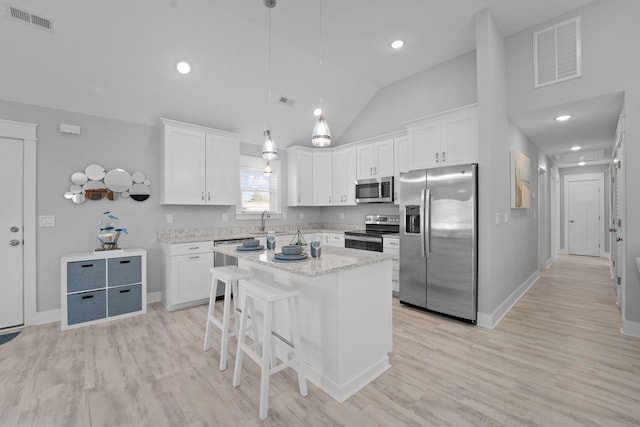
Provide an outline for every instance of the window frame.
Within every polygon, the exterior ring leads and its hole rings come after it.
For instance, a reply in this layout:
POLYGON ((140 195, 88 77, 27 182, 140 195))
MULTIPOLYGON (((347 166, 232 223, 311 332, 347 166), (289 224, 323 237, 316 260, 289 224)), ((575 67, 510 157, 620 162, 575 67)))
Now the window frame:
MULTIPOLYGON (((236 219, 243 220, 256 219, 260 219, 262 212, 247 212, 243 211, 242 199, 243 187, 242 189, 241 177, 243 170, 248 169, 260 170, 263 171, 267 161, 261 157, 246 155, 240 155, 239 164, 239 174, 238 178, 240 182, 239 200, 236 206, 236 219)), ((270 194, 275 194, 276 199, 275 202, 276 210, 269 209, 270 219, 277 219, 282 218, 282 174, 281 161, 276 159, 270 162, 272 168, 273 174, 276 178, 275 188, 270 188, 270 194)), ((270 201, 270 205, 273 206, 273 202, 270 201)))

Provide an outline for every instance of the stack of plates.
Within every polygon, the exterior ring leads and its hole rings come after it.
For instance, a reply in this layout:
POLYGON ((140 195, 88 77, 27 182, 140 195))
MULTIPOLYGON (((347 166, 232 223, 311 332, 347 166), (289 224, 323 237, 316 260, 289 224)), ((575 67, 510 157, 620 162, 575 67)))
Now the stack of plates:
POLYGON ((293 255, 289 255, 281 253, 275 253, 272 259, 275 262, 295 262, 304 261, 308 259, 308 254, 306 253, 297 254, 293 255))

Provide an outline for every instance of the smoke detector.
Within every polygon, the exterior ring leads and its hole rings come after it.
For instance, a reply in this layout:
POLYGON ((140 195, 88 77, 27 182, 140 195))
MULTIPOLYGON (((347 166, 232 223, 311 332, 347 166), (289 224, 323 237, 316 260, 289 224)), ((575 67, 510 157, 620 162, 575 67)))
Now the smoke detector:
POLYGON ((27 24, 34 27, 52 32, 53 30, 53 23, 51 19, 43 16, 43 15, 26 10, 7 3, 6 6, 6 11, 7 17, 15 21, 27 24))

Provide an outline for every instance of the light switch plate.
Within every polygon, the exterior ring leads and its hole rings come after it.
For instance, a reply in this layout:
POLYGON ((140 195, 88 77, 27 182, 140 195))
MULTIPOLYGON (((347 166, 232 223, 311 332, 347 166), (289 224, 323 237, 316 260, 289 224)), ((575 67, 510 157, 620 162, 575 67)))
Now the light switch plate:
POLYGON ((55 216, 53 215, 43 215, 39 216, 39 226, 42 227, 54 227, 55 225, 55 216))
POLYGON ((228 215, 227 213, 223 213, 222 215, 222 219, 223 223, 224 221, 228 221, 228 215))
POLYGON ((300 220, 304 219, 304 214, 305 213, 301 212, 299 214, 299 219, 302 219, 300 220))
POLYGON ((507 224, 509 220, 509 212, 507 211, 505 212, 504 213, 504 223, 507 224))
POLYGON ((167 214, 166 217, 166 222, 169 223, 173 223, 173 215, 171 214, 167 214))
POLYGON ((500 225, 500 215, 501 214, 497 213, 495 215, 495 223, 496 225, 500 225))

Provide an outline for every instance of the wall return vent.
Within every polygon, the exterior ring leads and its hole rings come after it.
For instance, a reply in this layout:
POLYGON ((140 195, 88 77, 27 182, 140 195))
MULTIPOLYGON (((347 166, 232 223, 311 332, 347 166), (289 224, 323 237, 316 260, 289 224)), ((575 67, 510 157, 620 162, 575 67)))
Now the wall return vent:
POLYGON ((562 22, 554 26, 533 33, 534 71, 534 87, 536 88, 582 76, 581 28, 581 21, 579 16, 570 20, 562 22))
POLYGON ((15 6, 10 4, 6 4, 7 16, 13 20, 28 24, 44 30, 53 31, 53 24, 52 20, 43 16, 39 14, 33 13, 24 9, 15 6))

